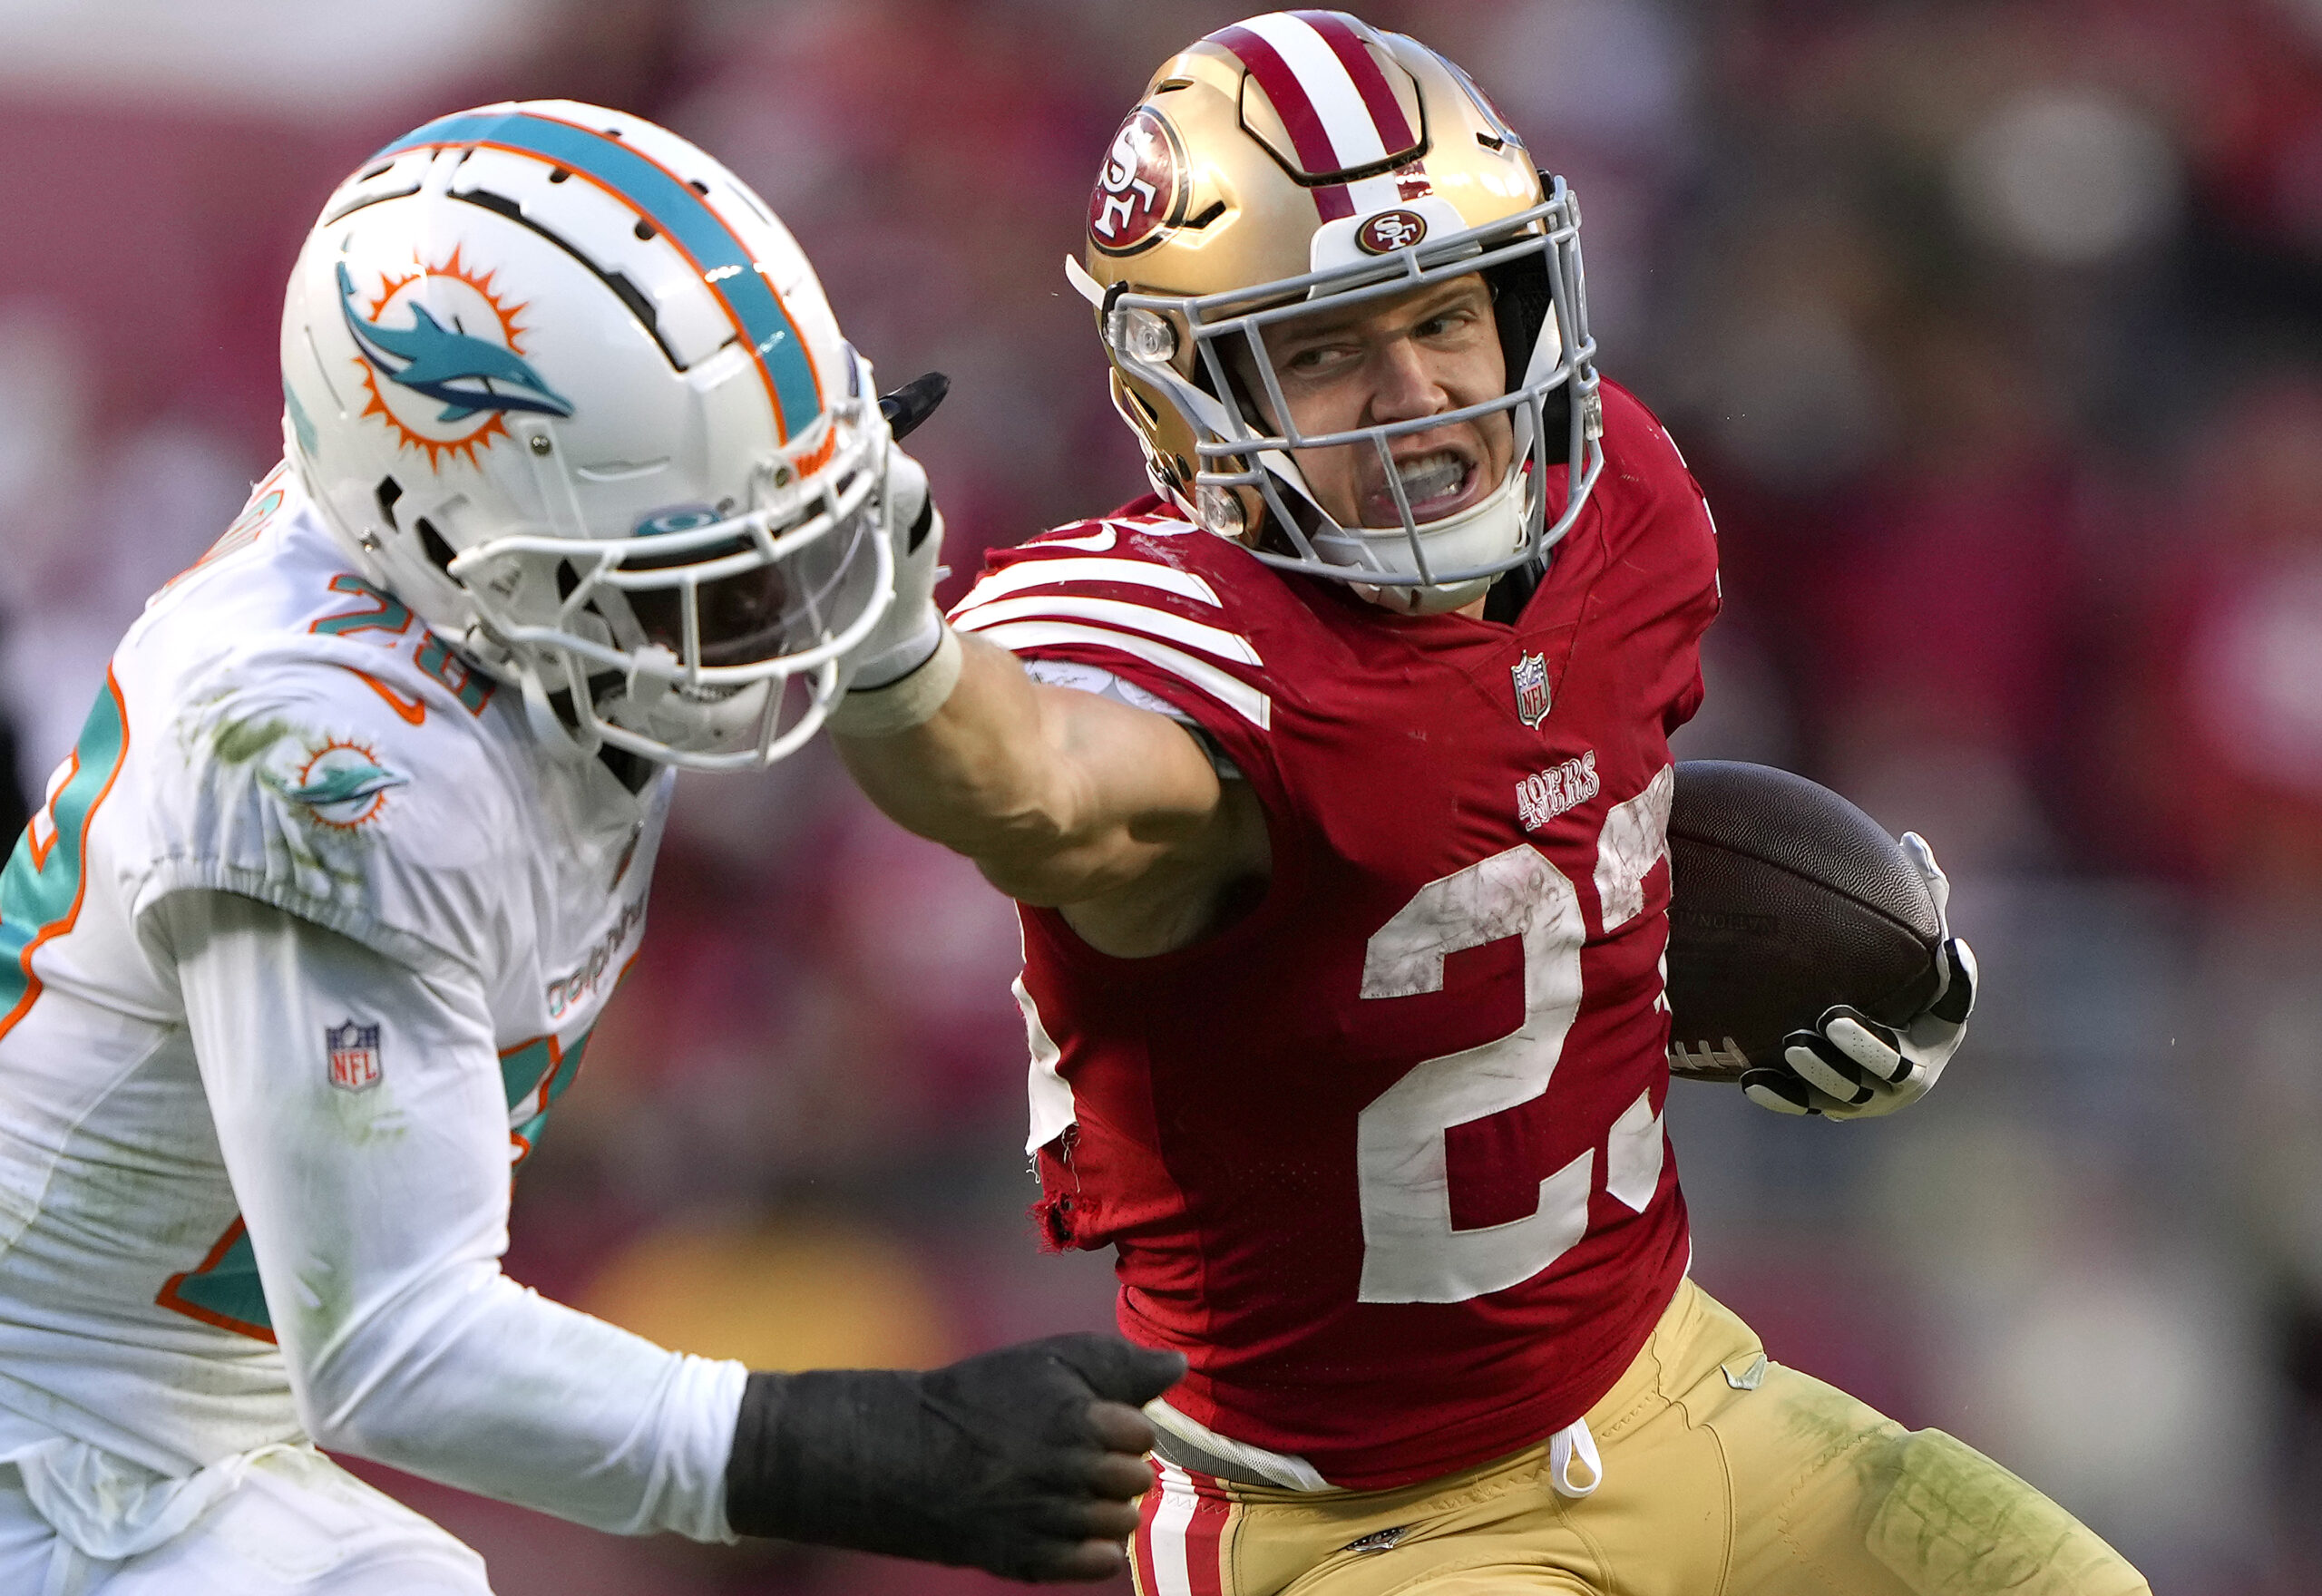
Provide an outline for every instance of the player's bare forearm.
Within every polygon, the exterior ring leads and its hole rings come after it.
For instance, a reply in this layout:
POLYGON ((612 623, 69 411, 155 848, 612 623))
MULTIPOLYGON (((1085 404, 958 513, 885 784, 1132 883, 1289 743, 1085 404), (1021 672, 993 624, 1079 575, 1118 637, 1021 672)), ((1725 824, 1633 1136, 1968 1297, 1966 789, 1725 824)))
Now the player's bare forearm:
POLYGON ((1195 863, 1220 832, 1221 783, 1195 743, 1168 718, 1092 695, 1036 684, 1009 653, 971 636, 962 637, 961 676, 943 706, 922 725, 885 737, 833 736, 842 758, 867 796, 899 824, 970 857, 998 888, 1024 902, 1061 907, 1112 894, 1154 873, 1195 863))

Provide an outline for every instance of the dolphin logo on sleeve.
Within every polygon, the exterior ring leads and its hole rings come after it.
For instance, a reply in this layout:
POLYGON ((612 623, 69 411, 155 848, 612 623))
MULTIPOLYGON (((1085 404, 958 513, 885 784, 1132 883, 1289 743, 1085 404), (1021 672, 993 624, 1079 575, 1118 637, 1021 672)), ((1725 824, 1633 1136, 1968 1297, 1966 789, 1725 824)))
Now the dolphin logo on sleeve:
POLYGON ((315 808, 330 808, 359 803, 392 787, 405 784, 408 778, 376 766, 366 769, 335 764, 295 786, 285 787, 285 796, 315 808))
POLYGON ((391 790, 410 784, 411 778, 383 764, 369 746, 353 740, 328 738, 292 770, 281 773, 261 770, 259 778, 283 798, 298 807, 302 817, 336 831, 354 831, 376 817, 386 803, 391 790))
POLYGON ((346 323, 368 365, 391 382, 444 404, 436 420, 454 423, 484 411, 521 411, 561 417, 572 415, 573 405, 551 389, 524 359, 501 345, 443 326, 424 305, 412 303, 413 323, 406 328, 390 328, 363 318, 356 311, 355 285, 344 262, 336 268, 346 323))

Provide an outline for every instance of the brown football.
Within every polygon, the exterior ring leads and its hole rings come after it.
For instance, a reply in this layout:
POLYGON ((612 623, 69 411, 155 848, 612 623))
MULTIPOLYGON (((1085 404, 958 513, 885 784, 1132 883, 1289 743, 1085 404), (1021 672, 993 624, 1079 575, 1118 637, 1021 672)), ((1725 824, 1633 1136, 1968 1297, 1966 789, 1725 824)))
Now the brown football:
POLYGON ((1679 763, 1668 832, 1672 871, 1667 991, 1672 1011, 1672 1069, 1691 1076, 1732 1080, 1750 1064, 1774 1063, 1786 1033, 1812 1024, 1830 1007, 1847 1003, 1888 1024, 1900 1025, 1916 1017, 1935 996, 1940 925, 1927 887, 1895 840, 1852 803, 1802 776, 1766 766, 1720 760, 1679 763))

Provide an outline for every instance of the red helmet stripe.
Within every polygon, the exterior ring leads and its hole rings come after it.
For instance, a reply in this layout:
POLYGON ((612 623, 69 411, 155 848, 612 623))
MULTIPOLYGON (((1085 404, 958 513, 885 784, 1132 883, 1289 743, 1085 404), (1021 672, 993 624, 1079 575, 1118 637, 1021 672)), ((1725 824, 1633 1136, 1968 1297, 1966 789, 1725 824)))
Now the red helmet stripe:
MULTIPOLYGON (((1233 53, 1257 81, 1280 116, 1303 166, 1310 171, 1333 171, 1342 164, 1319 113, 1297 75, 1270 43, 1250 29, 1235 24, 1209 36, 1210 40, 1233 53)), ((1327 221, 1351 215, 1354 209, 1343 185, 1325 185, 1312 190, 1321 219, 1327 221)))
POLYGON ((1260 83, 1282 120, 1305 170, 1321 174, 1339 170, 1341 164, 1329 134, 1304 85, 1271 43, 1248 28, 1236 24, 1211 35, 1211 39, 1234 54, 1260 83))
POLYGON ((1390 154, 1399 153, 1418 142, 1382 70, 1342 13, 1324 11, 1297 11, 1290 14, 1311 26, 1327 43, 1351 78, 1376 128, 1383 149, 1390 154))

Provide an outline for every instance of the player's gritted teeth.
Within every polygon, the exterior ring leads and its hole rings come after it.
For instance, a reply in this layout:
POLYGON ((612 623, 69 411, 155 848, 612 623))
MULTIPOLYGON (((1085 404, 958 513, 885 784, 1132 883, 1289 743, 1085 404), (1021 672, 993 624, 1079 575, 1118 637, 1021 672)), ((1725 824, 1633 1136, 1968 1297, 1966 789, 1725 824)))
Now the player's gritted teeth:
MULTIPOLYGON (((1395 472, 1416 522, 1425 523, 1457 512, 1478 497, 1478 473, 1473 455, 1463 449, 1439 445, 1396 458, 1395 472)), ((1400 521, 1393 490, 1375 461, 1365 473, 1366 482, 1361 505, 1363 524, 1373 526, 1396 526, 1400 521)))

